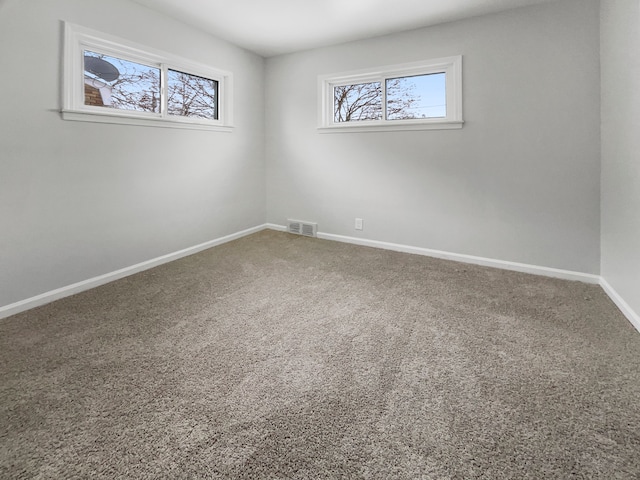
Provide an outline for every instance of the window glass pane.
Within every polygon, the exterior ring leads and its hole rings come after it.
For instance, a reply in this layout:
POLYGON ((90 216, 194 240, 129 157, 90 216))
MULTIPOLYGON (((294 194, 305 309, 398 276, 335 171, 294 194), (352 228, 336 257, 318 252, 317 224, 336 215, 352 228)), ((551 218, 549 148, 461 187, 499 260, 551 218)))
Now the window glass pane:
POLYGON ((430 74, 386 79, 387 99, 386 111, 388 120, 436 118, 446 118, 446 77, 445 73, 430 74))
POLYGON ((382 91, 380 82, 374 82, 370 83, 366 83, 334 87, 334 122, 343 122, 369 120, 380 120, 382 117, 382 91))
POLYGON ((160 68, 152 67, 134 62, 89 51, 84 51, 84 77, 85 105, 109 107, 124 110, 160 113, 160 68))
POLYGON ((218 119, 218 81, 169 69, 167 83, 168 113, 171 115, 211 119, 218 119))

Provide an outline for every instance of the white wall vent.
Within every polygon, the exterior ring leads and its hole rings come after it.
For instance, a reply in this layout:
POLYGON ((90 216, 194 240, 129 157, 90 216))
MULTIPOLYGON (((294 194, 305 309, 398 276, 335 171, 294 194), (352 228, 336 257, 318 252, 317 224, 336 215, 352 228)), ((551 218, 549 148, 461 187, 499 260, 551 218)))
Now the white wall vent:
POLYGON ((299 221, 297 220, 287 219, 287 232, 291 233, 311 237, 317 237, 317 223, 299 221))

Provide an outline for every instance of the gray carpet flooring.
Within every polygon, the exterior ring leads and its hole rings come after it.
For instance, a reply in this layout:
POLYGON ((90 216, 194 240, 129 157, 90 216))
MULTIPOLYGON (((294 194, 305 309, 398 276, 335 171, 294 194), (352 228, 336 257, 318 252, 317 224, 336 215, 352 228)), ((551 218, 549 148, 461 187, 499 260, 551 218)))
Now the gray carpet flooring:
POLYGON ((0 477, 51 479, 83 478, 386 479, 560 479, 569 478, 640 479, 640 336, 598 286, 541 277, 387 251, 265 231, 0 321, 0 477))

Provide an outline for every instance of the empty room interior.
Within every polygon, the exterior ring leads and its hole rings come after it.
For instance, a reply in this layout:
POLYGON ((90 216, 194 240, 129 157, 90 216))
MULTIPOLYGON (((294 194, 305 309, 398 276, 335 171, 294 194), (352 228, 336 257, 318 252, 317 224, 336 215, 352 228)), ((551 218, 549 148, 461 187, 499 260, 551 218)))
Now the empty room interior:
POLYGON ((640 478, 640 30, 639 0, 477 0, 384 2, 380 0, 0 0, 0 478, 287 478, 445 479, 640 478))

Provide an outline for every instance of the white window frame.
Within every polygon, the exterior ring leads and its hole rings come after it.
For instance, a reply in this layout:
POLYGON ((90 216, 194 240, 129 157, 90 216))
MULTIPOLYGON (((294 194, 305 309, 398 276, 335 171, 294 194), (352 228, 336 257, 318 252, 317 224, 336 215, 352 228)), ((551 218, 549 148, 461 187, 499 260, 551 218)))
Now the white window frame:
POLYGON ((385 66, 374 69, 361 70, 318 76, 319 95, 318 118, 318 129, 321 133, 344 132, 364 132, 409 130, 452 129, 461 129, 464 123, 462 113, 462 55, 396 65, 385 66), (432 74, 445 72, 446 90, 446 117, 438 118, 390 120, 386 119, 386 80, 401 77, 432 74), (359 84, 373 82, 380 82, 383 90, 382 103, 382 120, 366 120, 342 122, 335 122, 334 115, 334 88, 338 86, 359 84))
POLYGON ((187 60, 183 58, 84 27, 65 22, 62 118, 67 120, 190 129, 231 132, 233 128, 232 115, 233 77, 231 73, 187 60), (161 104, 160 113, 134 111, 97 106, 85 105, 83 51, 87 50, 154 67, 160 69, 161 79, 161 104), (218 81, 218 119, 211 119, 176 116, 167 114, 167 72, 170 69, 218 81))

